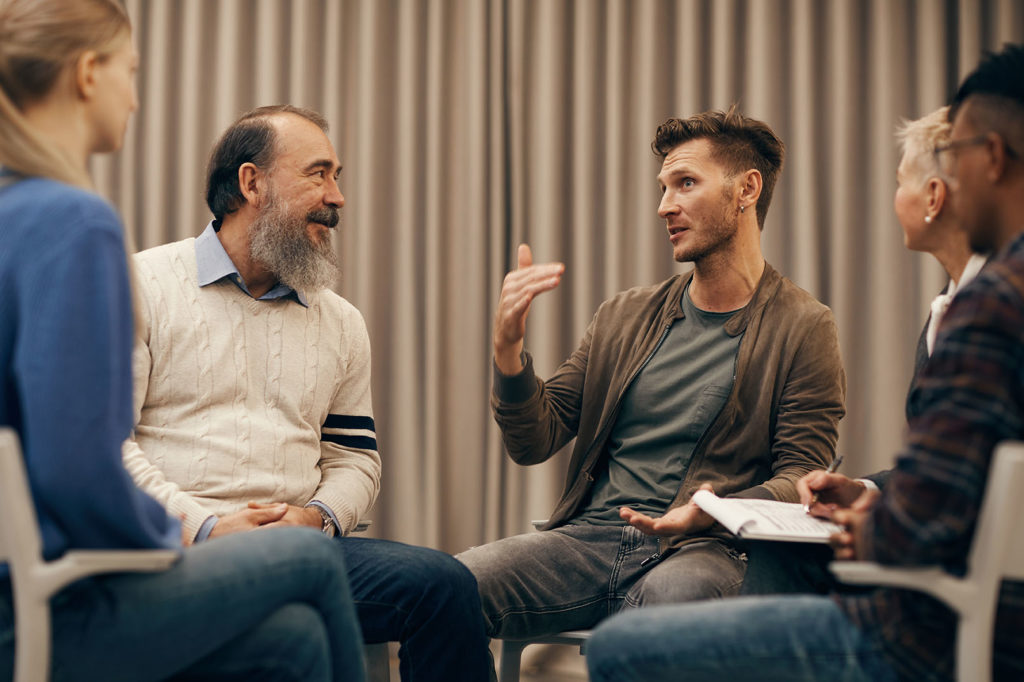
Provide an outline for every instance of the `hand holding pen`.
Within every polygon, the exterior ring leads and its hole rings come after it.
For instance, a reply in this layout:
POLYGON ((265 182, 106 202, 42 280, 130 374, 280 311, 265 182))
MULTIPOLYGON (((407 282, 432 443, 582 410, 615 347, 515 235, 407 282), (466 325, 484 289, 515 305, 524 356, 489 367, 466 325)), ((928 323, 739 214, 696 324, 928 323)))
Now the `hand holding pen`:
MULTIPOLYGON (((813 506, 817 503, 822 492, 837 486, 834 482, 830 484, 829 477, 836 472, 843 459, 843 455, 837 455, 827 468, 823 471, 812 472, 801 479, 797 484, 798 491, 803 499, 807 500, 804 505, 805 512, 810 513, 813 506)), ((848 484, 859 487, 857 495, 864 489, 852 480, 842 477, 843 484, 848 484)))

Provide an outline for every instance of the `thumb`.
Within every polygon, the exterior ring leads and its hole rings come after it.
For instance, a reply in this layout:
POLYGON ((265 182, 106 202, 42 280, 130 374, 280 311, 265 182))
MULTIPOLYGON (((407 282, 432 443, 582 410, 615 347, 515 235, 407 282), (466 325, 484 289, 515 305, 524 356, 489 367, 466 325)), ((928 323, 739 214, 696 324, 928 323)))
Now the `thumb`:
POLYGON ((520 269, 531 266, 533 264, 532 253, 530 247, 524 243, 519 245, 517 252, 517 256, 518 268, 520 269))

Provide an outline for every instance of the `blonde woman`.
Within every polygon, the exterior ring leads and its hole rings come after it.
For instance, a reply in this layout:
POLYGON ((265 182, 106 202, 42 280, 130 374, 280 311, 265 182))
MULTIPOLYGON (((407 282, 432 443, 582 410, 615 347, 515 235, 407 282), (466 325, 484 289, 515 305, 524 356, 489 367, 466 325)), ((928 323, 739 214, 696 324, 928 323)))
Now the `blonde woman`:
MULTIPOLYGON (((120 222, 111 207, 91 191, 87 162, 90 155, 118 150, 137 100, 133 79, 137 61, 127 15, 116 0, 0 0, 0 426, 12 427, 20 437, 47 558, 78 548, 180 548, 180 524, 134 485, 121 464, 121 445, 132 428, 130 359, 133 337, 131 294, 120 222)), ((174 567, 162 573, 102 576, 76 582, 53 598, 52 680, 323 680, 362 680, 361 641, 340 556, 327 538, 310 529, 282 529, 232 537, 185 550, 174 567)), ((10 680, 13 672, 14 618, 8 568, 0 563, 0 680, 10 680)))

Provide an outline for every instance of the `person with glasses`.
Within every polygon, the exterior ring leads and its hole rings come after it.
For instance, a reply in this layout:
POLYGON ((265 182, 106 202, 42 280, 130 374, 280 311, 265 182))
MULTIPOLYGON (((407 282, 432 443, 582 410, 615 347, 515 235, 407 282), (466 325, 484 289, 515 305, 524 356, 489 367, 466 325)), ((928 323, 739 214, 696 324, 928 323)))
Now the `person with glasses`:
MULTIPOLYGON (((1024 148, 1024 45, 1008 45, 1001 53, 988 55, 960 87, 951 105, 951 144, 938 154, 950 184, 950 204, 974 251, 992 251, 990 262, 953 300, 940 327, 933 354, 921 372, 911 399, 915 413, 893 473, 880 495, 867 496, 858 507, 836 511, 832 518, 846 527, 836 557, 910 566, 939 564, 962 573, 976 526, 994 448, 1001 440, 1024 440, 1024 165, 1014 150, 1024 148)), ((950 681, 954 678, 957 618, 950 609, 922 593, 882 587, 858 594, 755 596, 709 603, 663 607, 613 617, 595 631, 586 650, 592 682, 674 679, 694 681, 743 680, 950 681)), ((1024 680, 1024 582, 1003 581, 994 631, 993 680, 1024 680)))

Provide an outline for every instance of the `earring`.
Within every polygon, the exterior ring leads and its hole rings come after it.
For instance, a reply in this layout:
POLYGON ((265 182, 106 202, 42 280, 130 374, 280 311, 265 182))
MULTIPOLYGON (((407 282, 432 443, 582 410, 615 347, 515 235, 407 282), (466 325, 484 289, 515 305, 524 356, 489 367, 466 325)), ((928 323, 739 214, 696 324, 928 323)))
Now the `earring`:
POLYGON ((745 212, 745 207, 746 206, 742 205, 740 207, 740 212, 743 213, 745 212))
POLYGON ((924 219, 925 223, 927 224, 931 224, 933 220, 932 216, 930 215, 926 215, 924 219))

